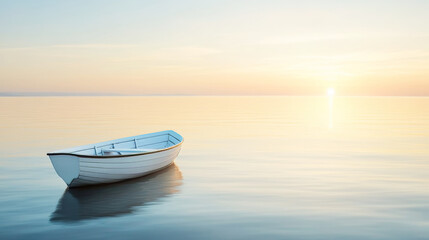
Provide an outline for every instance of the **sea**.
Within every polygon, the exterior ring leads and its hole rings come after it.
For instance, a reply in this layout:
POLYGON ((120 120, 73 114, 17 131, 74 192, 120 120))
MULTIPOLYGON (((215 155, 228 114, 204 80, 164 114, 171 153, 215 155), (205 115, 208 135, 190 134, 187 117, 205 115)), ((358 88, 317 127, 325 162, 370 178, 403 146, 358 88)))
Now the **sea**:
POLYGON ((70 96, 66 97, 0 97, 0 239, 187 239, 192 240, 251 239, 348 239, 406 240, 429 239, 429 97, 350 97, 224 96, 143 96, 86 97, 70 96), (181 153, 171 167, 144 177, 119 183, 88 188, 69 189, 55 171, 46 152, 163 130, 174 130, 184 137, 181 153))

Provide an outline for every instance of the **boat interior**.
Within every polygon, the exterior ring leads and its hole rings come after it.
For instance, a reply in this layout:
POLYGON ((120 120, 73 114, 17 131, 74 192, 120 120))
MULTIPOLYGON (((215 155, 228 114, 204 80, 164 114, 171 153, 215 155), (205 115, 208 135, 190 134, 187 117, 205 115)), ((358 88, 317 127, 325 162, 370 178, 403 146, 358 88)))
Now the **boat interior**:
POLYGON ((173 131, 169 130, 170 131, 166 131, 136 136, 118 139, 100 143, 87 145, 82 146, 68 149, 61 150, 53 152, 53 154, 64 153, 74 154, 79 155, 96 156, 100 156, 123 155, 132 154, 155 151, 160 150, 171 147, 178 144, 183 140, 180 135, 173 131))

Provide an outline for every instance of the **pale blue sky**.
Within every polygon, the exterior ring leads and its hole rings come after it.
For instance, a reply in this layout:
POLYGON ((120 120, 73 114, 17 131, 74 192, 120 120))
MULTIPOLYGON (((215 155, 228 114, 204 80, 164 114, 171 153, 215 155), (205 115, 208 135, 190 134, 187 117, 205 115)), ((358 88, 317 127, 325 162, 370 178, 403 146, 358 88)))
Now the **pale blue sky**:
POLYGON ((338 94, 365 95, 429 95, 429 1, 232 1, 103 1, 0 1, 0 92, 106 92, 126 94, 321 94, 329 87, 335 87, 338 94))

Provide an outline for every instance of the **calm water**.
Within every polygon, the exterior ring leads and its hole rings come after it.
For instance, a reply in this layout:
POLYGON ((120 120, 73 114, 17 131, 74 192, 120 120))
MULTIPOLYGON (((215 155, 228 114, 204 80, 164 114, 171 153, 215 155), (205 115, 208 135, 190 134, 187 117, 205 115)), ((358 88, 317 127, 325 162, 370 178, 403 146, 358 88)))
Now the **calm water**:
POLYGON ((108 239, 379 239, 429 239, 429 98, 392 98, 336 97, 332 99, 321 97, 35 97, 0 98, 0 239, 108 239), (185 142, 175 165, 156 174, 123 183, 92 188, 68 190, 51 165, 46 152, 63 148, 162 130, 173 129, 184 136, 185 142))

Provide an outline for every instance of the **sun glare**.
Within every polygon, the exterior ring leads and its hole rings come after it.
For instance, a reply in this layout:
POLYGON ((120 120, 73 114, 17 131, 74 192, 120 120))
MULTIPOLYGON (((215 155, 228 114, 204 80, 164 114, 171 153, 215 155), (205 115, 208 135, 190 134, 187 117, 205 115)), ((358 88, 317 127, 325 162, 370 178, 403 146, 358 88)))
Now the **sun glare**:
POLYGON ((335 94, 335 89, 333 88, 327 88, 326 93, 328 96, 334 96, 335 94))

